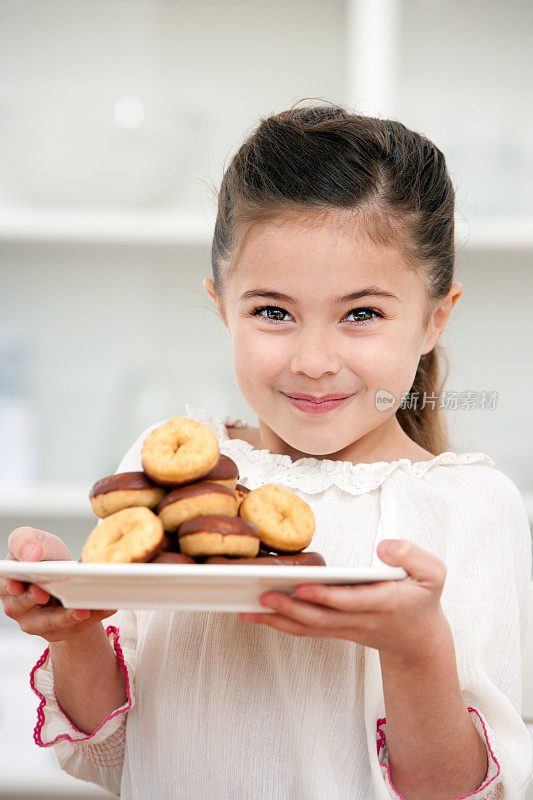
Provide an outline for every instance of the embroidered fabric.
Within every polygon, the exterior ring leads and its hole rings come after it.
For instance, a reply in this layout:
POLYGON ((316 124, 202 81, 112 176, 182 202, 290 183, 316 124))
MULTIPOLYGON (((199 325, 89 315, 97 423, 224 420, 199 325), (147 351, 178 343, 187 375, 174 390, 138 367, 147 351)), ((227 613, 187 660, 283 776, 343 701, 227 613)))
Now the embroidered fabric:
MULTIPOLYGON (((90 742, 91 748, 110 736, 116 736, 118 749, 123 749, 124 737, 124 729, 121 733, 119 728, 124 728, 124 722, 128 712, 132 705, 133 699, 128 670, 119 641, 119 630, 116 626, 110 625, 106 628, 106 634, 112 641, 116 658, 122 668, 126 682, 127 701, 124 705, 112 712, 95 730, 91 735, 77 729, 58 703, 53 682, 53 675, 50 664, 49 647, 47 647, 32 669, 30 675, 30 684, 33 691, 41 699, 37 712, 37 721, 33 735, 35 743, 40 747, 49 747, 62 739, 71 742, 90 742), (51 706, 50 710, 59 711, 63 720, 63 725, 58 726, 57 722, 51 725, 46 725, 49 712, 47 705, 51 706), (58 732, 68 725, 70 733, 58 732), (48 731, 44 736, 44 729, 48 731)), ((101 763, 97 751, 95 755, 95 763, 101 763)))
POLYGON ((246 473, 248 488, 255 488, 266 483, 281 483, 290 488, 296 488, 310 494, 316 494, 333 485, 350 494, 357 495, 377 489, 397 469, 421 479, 429 470, 439 466, 463 464, 481 464, 494 467, 496 462, 487 455, 479 452, 456 453, 449 450, 428 461, 414 462, 406 458, 390 462, 383 461, 353 464, 352 462, 308 457, 292 460, 289 455, 275 454, 265 449, 257 449, 242 439, 230 439, 226 427, 245 428, 247 423, 229 414, 220 415, 185 403, 186 416, 210 427, 217 437, 221 451, 235 460, 242 475, 246 473))
POLYGON ((81 751, 84 758, 99 766, 110 768, 123 765, 124 759, 126 740, 126 727, 127 715, 121 716, 121 725, 114 733, 107 737, 105 741, 100 743, 93 743, 90 738, 86 744, 83 740, 81 743, 81 751))
MULTIPOLYGON (((488 765, 487 771, 481 784, 475 791, 454 800, 465 800, 471 796, 477 800, 504 800, 503 783, 495 780, 500 774, 500 765, 495 756, 489 740, 485 723, 481 714, 475 707, 467 706, 475 726, 480 735, 484 739, 487 751, 488 765)), ((386 718, 378 719, 376 732, 377 744, 377 752, 380 769, 390 797, 394 800, 405 800, 401 794, 395 789, 391 779, 388 751, 386 740, 386 718)))

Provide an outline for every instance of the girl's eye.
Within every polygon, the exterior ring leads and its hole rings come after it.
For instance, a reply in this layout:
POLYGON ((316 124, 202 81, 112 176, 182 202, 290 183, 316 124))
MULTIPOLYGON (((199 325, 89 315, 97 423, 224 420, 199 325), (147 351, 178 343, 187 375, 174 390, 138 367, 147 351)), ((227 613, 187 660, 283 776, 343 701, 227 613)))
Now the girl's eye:
MULTIPOLYGON (((279 307, 269 306, 264 306, 256 308, 252 313, 252 316, 259 316, 264 320, 270 323, 284 322, 284 320, 279 317, 289 313, 279 307), (278 318, 272 318, 269 316, 262 316, 261 312, 264 311, 270 312, 271 310, 278 313, 278 318)), ((352 309, 347 316, 354 314, 359 316, 358 320, 356 319, 354 324, 357 326, 372 324, 377 317, 382 318, 383 316, 378 310, 365 307, 364 308, 352 309), (361 316, 359 315, 365 315, 365 319, 361 316), (374 315, 370 317, 370 319, 368 315, 374 315)))
POLYGON ((357 309, 352 309, 347 316, 353 314, 358 315, 362 314, 366 315, 374 315, 369 318, 367 317, 363 320, 360 316, 359 319, 358 324, 366 324, 374 322, 376 318, 382 318, 383 316, 380 312, 374 309, 370 308, 361 308, 357 309))

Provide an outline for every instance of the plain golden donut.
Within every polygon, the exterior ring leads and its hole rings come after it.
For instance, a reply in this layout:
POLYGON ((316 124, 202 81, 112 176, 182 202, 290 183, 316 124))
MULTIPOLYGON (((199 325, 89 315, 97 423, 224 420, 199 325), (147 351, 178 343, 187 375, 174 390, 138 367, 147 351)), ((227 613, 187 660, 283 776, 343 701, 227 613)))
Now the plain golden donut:
POLYGON ((203 478, 213 470, 218 463, 220 455, 217 437, 209 427, 189 418, 177 416, 170 419, 150 432, 144 441, 141 452, 142 466, 147 476, 162 486, 177 486, 203 478))
POLYGON ((310 544, 315 530, 315 519, 311 508, 306 502, 288 488, 284 486, 275 484, 267 484, 247 493, 241 503, 238 510, 238 515, 254 523, 259 529, 262 547, 280 554, 291 554, 299 552, 310 544))
POLYGON ((81 561, 85 563, 104 562, 121 563, 144 562, 149 560, 160 551, 164 540, 164 532, 162 520, 147 507, 138 506, 120 510, 104 518, 94 529, 83 546, 81 561))

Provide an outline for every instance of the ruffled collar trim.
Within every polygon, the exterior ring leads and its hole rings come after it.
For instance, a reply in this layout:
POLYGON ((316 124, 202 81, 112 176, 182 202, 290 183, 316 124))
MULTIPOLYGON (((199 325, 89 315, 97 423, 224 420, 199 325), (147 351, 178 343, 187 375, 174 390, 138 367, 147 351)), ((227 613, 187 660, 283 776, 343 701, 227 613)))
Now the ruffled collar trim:
POLYGON ((362 462, 355 464, 349 461, 344 461, 306 457, 294 460, 289 455, 275 454, 265 449, 256 449, 248 442, 239 438, 230 439, 226 427, 247 428, 247 423, 229 414, 217 414, 185 403, 188 417, 209 426, 216 435, 220 445, 228 455, 246 459, 249 473, 260 467, 261 475, 258 485, 277 481, 296 488, 303 488, 314 493, 322 490, 334 482, 340 488, 356 494, 376 488, 393 472, 398 469, 417 477, 421 477, 436 466, 477 464, 495 467, 495 461, 487 455, 480 452, 459 453, 448 451, 442 453, 427 461, 414 462, 406 458, 390 462, 382 461, 368 463, 362 462))

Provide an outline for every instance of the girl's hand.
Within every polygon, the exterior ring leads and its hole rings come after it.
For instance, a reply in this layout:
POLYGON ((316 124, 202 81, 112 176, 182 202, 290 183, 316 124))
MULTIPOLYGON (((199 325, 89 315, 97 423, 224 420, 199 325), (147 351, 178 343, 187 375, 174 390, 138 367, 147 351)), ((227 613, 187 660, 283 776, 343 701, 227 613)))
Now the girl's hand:
POLYGON ((271 591, 262 594, 260 600, 263 605, 276 610, 274 614, 240 614, 241 619, 255 621, 297 636, 325 637, 345 639, 379 650, 381 654, 408 660, 416 659, 420 654, 420 649, 441 636, 448 627, 440 602, 447 571, 445 565, 436 556, 405 540, 391 540, 389 554, 386 550, 387 539, 378 544, 378 555, 387 565, 403 567, 410 575, 402 580, 384 581, 350 586, 310 584, 297 586, 295 590, 296 599, 282 592, 271 591))
MULTIPOLYGON (((0 594, 5 614, 16 621, 23 632, 34 635, 38 635, 50 642, 62 641, 83 632, 103 619, 114 614, 114 610, 101 610, 95 611, 85 610, 65 609, 57 599, 35 584, 21 582, 17 580, 0 578, 0 594)), ((48 532, 28 527, 22 527, 14 530, 8 538, 9 551, 5 558, 19 561, 72 560, 71 554, 64 542, 58 537, 48 532)))

